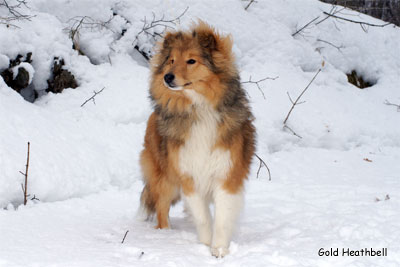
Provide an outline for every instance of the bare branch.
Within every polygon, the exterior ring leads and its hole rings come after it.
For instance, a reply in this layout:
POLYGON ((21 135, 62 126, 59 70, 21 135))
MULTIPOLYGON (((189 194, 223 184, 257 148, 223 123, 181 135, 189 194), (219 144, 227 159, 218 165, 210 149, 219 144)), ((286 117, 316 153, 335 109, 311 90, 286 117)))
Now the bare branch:
MULTIPOLYGON (((288 91, 287 93, 288 97, 291 103, 294 104, 294 102, 291 97, 288 91)), ((306 101, 302 101, 297 103, 296 104, 296 105, 300 105, 301 104, 306 103, 306 101)))
POLYGON ((247 11, 251 4, 254 2, 256 3, 258 1, 252 0, 250 0, 249 4, 245 7, 246 12, 247 11))
POLYGON ((0 3, 0 8, 2 7, 6 8, 9 14, 8 16, 4 17, 0 17, 0 24, 4 24, 8 27, 13 26, 11 27, 20 28, 12 23, 13 21, 28 20, 36 16, 30 15, 25 15, 18 11, 21 7, 22 6, 28 7, 26 1, 24 0, 16 0, 16 3, 13 5, 9 4, 7 0, 2 0, 2 3, 0 3))
POLYGON ((27 157, 25 173, 19 172, 25 176, 24 185, 21 182, 21 187, 23 192, 24 198, 24 205, 28 204, 27 203, 27 199, 28 195, 27 193, 28 183, 28 172, 29 168, 30 150, 30 142, 28 142, 27 145, 27 157))
POLYGON ((112 16, 106 21, 102 21, 96 20, 88 16, 75 16, 68 20, 67 23, 71 23, 72 21, 72 25, 71 29, 76 30, 74 31, 81 29, 88 29, 92 30, 96 29, 96 30, 105 28, 111 31, 113 30, 109 28, 110 21, 111 22, 112 21, 114 17, 112 16))
POLYGON ((328 44, 333 47, 336 48, 339 52, 343 52, 340 50, 345 47, 342 45, 338 46, 333 44, 332 43, 321 39, 317 39, 316 41, 321 42, 328 44))
POLYGON ((182 18, 189 8, 190 7, 186 7, 186 8, 178 17, 171 19, 165 19, 163 14, 160 19, 156 19, 156 16, 154 12, 152 14, 152 21, 148 22, 146 17, 142 20, 143 26, 141 30, 137 33, 134 41, 133 42, 134 47, 147 61, 151 59, 151 54, 145 51, 141 50, 139 43, 138 45, 139 40, 139 36, 143 34, 152 40, 152 42, 156 42, 157 38, 161 38, 167 29, 175 29, 175 26, 179 23, 181 18, 182 18), (157 27, 161 27, 161 30, 157 30, 157 27))
POLYGON ((128 229, 125 233, 125 234, 121 242, 121 244, 123 244, 127 235, 129 231, 128 229))
POLYGON ((311 24, 318 19, 319 19, 320 16, 317 16, 317 17, 313 19, 307 23, 302 27, 296 31, 296 32, 292 34, 292 38, 293 37, 304 30, 306 28, 310 26, 310 24, 311 24))
POLYGON ((287 93, 288 97, 291 103, 294 104, 294 102, 291 97, 288 91, 287 93))
POLYGON ((366 32, 367 30, 366 26, 377 27, 384 27, 389 25, 393 23, 378 24, 374 24, 366 22, 360 21, 358 21, 342 17, 338 16, 334 14, 330 14, 326 12, 324 12, 322 13, 330 17, 332 17, 341 20, 343 20, 349 22, 355 23, 360 25, 364 32, 365 31, 366 32))
POLYGON ((102 92, 105 88, 104 86, 100 91, 96 92, 97 91, 93 91, 94 95, 92 96, 83 103, 82 103, 80 107, 82 107, 88 102, 91 100, 92 100, 94 104, 96 104, 95 99, 96 96, 102 92))
POLYGON ((115 32, 109 27, 110 22, 112 21, 114 17, 110 17, 107 21, 98 21, 88 16, 75 16, 67 21, 67 23, 72 24, 70 28, 65 28, 69 33, 69 37, 70 37, 73 43, 73 48, 79 52, 82 56, 84 53, 80 50, 79 39, 80 32, 82 29, 99 30, 105 28, 111 31, 111 32, 115 32))
POLYGON ((320 68, 309 83, 297 98, 294 102, 292 100, 292 106, 287 115, 283 123, 285 126, 287 121, 288 120, 291 113, 296 105, 298 105, 298 102, 305 92, 310 86, 321 71, 321 69, 320 68))
POLYGON ((266 80, 274 80, 280 77, 278 76, 273 78, 269 77, 264 78, 257 81, 252 81, 251 79, 252 77, 250 76, 248 81, 240 82, 243 84, 249 83, 254 84, 256 84, 257 87, 262 94, 264 99, 266 99, 265 95, 261 88, 259 84, 260 83, 266 80))
MULTIPOLYGON (((339 13, 345 9, 345 7, 344 7, 340 9, 335 5, 332 5, 332 7, 330 11, 329 10, 329 14, 335 14, 339 13)), ((322 23, 331 17, 329 16, 327 16, 320 21, 315 24, 316 25, 318 25, 322 23)))
POLYGON ((257 173, 257 178, 259 178, 259 174, 260 170, 262 168, 263 164, 267 169, 269 177, 269 181, 271 181, 272 177, 271 179, 271 173, 269 168, 263 159, 256 154, 255 155, 258 159, 260 163, 259 166, 257 173))
MULTIPOLYGON (((313 25, 318 25, 322 23, 331 17, 332 16, 327 16, 321 19, 320 21, 316 22, 315 21, 319 19, 320 17, 321 16, 317 16, 317 17, 313 19, 307 23, 294 33, 292 35, 293 37, 298 34, 305 30, 307 28, 313 25), (314 24, 313 23, 314 21, 316 23, 314 24)), ((332 7, 328 14, 330 14, 334 15, 341 12, 341 11, 346 8, 337 9, 339 8, 335 5, 332 5, 332 7)), ((326 13, 325 11, 324 13, 326 13)))
POLYGON ((292 129, 287 125, 285 124, 283 128, 286 129, 288 129, 292 134, 301 139, 302 139, 302 136, 299 135, 292 129))
POLYGON ((157 36, 157 34, 162 35, 163 32, 168 28, 173 29, 177 22, 179 22, 181 17, 186 13, 189 8, 190 7, 186 7, 186 9, 177 17, 173 19, 167 20, 164 19, 164 15, 163 14, 161 18, 157 20, 156 21, 154 11, 153 14, 153 18, 151 22, 147 24, 146 17, 144 18, 143 22, 144 24, 142 30, 137 33, 136 38, 137 39, 140 34, 144 33, 149 34, 155 37, 153 33, 148 32, 149 30, 158 26, 163 26, 164 30, 160 33, 155 33, 157 36))
POLYGON ((397 107, 397 111, 400 112, 400 104, 396 104, 392 103, 387 100, 385 100, 384 104, 387 105, 393 106, 397 107))

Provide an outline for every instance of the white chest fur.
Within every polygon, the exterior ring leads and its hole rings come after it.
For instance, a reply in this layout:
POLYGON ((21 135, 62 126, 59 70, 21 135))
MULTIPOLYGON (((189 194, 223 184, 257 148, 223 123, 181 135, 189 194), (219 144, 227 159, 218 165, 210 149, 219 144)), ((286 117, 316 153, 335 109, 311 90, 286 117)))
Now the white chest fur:
POLYGON ((205 98, 193 90, 185 90, 185 92, 192 100, 197 107, 198 120, 192 126, 189 135, 184 145, 180 148, 179 155, 179 163, 180 171, 184 174, 190 176, 194 179, 195 187, 196 191, 204 195, 212 192, 214 188, 218 185, 221 180, 225 179, 231 167, 231 159, 229 150, 213 149, 217 139, 217 129, 219 118, 218 113, 210 106, 205 98))

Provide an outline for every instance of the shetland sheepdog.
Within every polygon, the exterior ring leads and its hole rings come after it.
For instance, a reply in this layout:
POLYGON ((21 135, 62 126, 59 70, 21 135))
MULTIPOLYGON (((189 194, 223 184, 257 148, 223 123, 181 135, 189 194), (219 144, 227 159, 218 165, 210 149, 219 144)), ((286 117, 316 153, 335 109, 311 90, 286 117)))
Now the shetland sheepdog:
POLYGON ((188 31, 168 32, 158 47, 157 52, 151 61, 152 72, 150 88, 150 98, 154 107, 154 111, 148 120, 143 149, 140 161, 145 184, 141 196, 141 206, 148 217, 156 213, 158 223, 156 228, 169 228, 169 208, 182 197, 196 225, 199 241, 211 247, 211 255, 222 257, 228 253, 231 236, 243 203, 244 182, 247 178, 255 147, 255 129, 252 123, 253 119, 245 92, 242 87, 232 51, 232 40, 230 36, 223 36, 206 23, 200 21, 188 31), (213 202, 215 212, 213 223, 209 207, 213 202))

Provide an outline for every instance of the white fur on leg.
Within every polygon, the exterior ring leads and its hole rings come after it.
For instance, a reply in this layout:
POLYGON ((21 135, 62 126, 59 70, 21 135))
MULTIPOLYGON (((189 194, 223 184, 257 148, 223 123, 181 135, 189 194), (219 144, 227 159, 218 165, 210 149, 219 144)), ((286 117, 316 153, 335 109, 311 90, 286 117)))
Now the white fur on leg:
POLYGON ((237 218, 239 214, 243 204, 243 192, 241 191, 235 194, 231 194, 227 192, 223 188, 219 187, 214 190, 215 213, 213 234, 211 250, 212 255, 219 257, 223 257, 229 253, 229 246, 231 239, 232 234, 235 227, 237 218))
POLYGON ((149 213, 147 209, 143 204, 144 203, 140 203, 140 205, 137 211, 135 216, 136 220, 141 221, 148 221, 153 219, 154 215, 154 214, 149 213))
POLYGON ((211 242, 211 216, 209 208, 209 201, 202 196, 196 192, 195 192, 190 195, 185 197, 185 201, 195 223, 198 235, 198 238, 200 242, 210 246, 211 242))

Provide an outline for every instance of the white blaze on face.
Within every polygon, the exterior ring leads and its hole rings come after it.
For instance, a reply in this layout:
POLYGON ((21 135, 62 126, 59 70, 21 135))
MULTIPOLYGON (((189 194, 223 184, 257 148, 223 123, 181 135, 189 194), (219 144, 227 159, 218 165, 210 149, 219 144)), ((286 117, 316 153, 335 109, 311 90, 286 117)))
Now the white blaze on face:
POLYGON ((163 81, 165 86, 171 90, 175 91, 179 91, 183 90, 184 87, 183 86, 179 86, 171 87, 164 81, 163 81))

